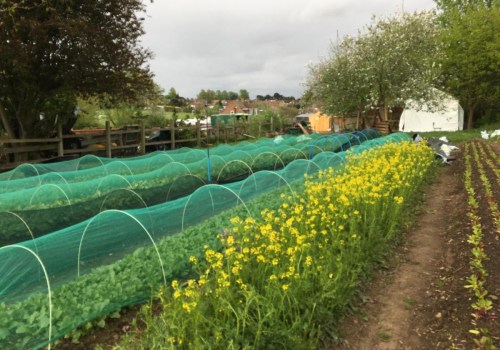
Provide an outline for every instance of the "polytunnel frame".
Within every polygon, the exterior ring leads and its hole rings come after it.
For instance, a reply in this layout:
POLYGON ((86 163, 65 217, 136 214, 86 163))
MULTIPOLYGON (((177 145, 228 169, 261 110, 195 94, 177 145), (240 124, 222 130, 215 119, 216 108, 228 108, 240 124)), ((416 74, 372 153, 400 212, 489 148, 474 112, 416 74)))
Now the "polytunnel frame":
POLYGON ((247 140, 243 140, 245 141, 242 141, 237 144, 239 148, 240 147, 253 146, 256 144, 247 140))
MULTIPOLYGON (((360 138, 355 132, 351 132, 345 135, 349 135, 349 137, 355 138, 357 141, 358 142, 357 145, 359 145, 363 143, 360 139, 360 138)), ((351 147, 356 145, 352 145, 351 143, 351 147)))
POLYGON ((211 183, 212 181, 212 173, 211 175, 212 169, 212 158, 213 160, 216 156, 218 160, 220 158, 225 166, 226 162, 222 156, 216 155, 210 156, 208 147, 207 149, 207 154, 203 160, 207 161, 206 162, 207 168, 207 177, 208 183, 211 183))
POLYGON ((61 191, 66 198, 69 206, 71 207, 71 201, 66 192, 59 186, 55 184, 45 184, 36 188, 30 199, 29 204, 31 206, 33 199, 38 192, 43 188, 50 187, 55 187, 61 191))
MULTIPOLYGON (((122 175, 118 174, 109 174, 104 177, 101 177, 99 181, 99 183, 95 192, 99 192, 102 184, 104 181, 113 177, 117 177, 122 179, 128 184, 128 188, 130 188, 132 186, 130 182, 122 175)), ((110 191, 111 193, 114 189, 111 191, 110 191)))
POLYGON ((180 175, 174 178, 172 182, 169 186, 169 188, 167 192, 167 196, 166 197, 165 202, 168 202, 169 201, 168 197, 169 199, 170 192, 175 183, 179 178, 189 176, 200 180, 203 185, 199 187, 201 187, 207 184, 200 176, 196 175, 189 173, 191 174, 184 175, 180 175))
POLYGON ((163 166, 155 170, 156 171, 162 170, 163 169, 168 166, 172 166, 173 164, 177 164, 186 169, 188 173, 189 174, 191 175, 192 174, 190 170, 187 166, 187 165, 179 161, 173 161, 173 162, 166 164, 163 166))
MULTIPOLYGON (((187 174, 188 175, 193 175, 191 172, 191 171, 186 164, 182 163, 179 161, 173 161, 173 162, 163 165, 163 166, 152 171, 151 173, 155 172, 159 172, 161 174, 162 171, 165 171, 166 167, 174 165, 174 164, 179 165, 187 171, 187 174)), ((178 176, 182 176, 186 175, 186 174, 181 174, 183 175, 178 175, 174 177, 174 181, 178 176)))
POLYGON ((82 234, 80 241, 78 250, 77 265, 77 277, 80 277, 80 265, 81 251, 84 237, 90 225, 98 218, 103 215, 107 213, 119 213, 124 215, 130 218, 138 224, 144 231, 147 235, 151 241, 158 257, 162 272, 164 283, 166 285, 166 276, 162 259, 157 246, 153 238, 147 229, 139 220, 129 213, 121 210, 110 209, 112 210, 107 210, 98 214, 90 219, 85 228, 82 234))
POLYGON ((224 152, 221 154, 223 155, 229 154, 235 151, 235 147, 231 145, 227 144, 222 144, 212 148, 213 155, 214 154, 220 155, 220 152, 224 152))
POLYGON ((202 155, 201 159, 197 159, 196 161, 199 161, 207 158, 206 153, 205 151, 200 149, 196 149, 185 147, 185 148, 190 150, 190 151, 179 154, 181 156, 182 156, 180 160, 179 161, 185 162, 186 158, 186 155, 190 154, 188 153, 196 154, 200 154, 202 155))
MULTIPOLYGON (((15 168, 10 175, 8 179, 9 181, 12 180, 12 176, 20 169, 26 167, 30 167, 34 169, 36 173, 36 175, 32 175, 38 177, 40 176, 40 172, 39 172, 37 167, 34 164, 30 163, 23 163, 15 168)), ((27 177, 22 177, 25 178, 27 177)))
POLYGON ((369 133, 376 135, 372 138, 369 139, 374 139, 380 137, 380 134, 376 129, 372 128, 367 128, 361 131, 362 132, 366 134, 370 134, 369 133))
MULTIPOLYGON (((222 188, 228 191, 234 195, 241 203, 247 211, 249 217, 252 217, 250 212, 246 204, 243 200, 236 192, 229 188, 225 186, 217 184, 208 184, 206 185, 201 187, 197 189, 191 194, 189 196, 184 206, 183 211, 181 225, 181 232, 185 231, 184 230, 184 222, 186 210, 187 206, 192 198, 197 192, 207 188, 207 187, 211 188, 213 187, 218 188, 222 188)), ((214 204, 211 191, 209 193, 211 198, 212 204, 212 209, 214 206, 214 204)))
MULTIPOLYGON (((177 148, 174 150, 169 150, 176 152, 173 154, 180 154, 187 153, 193 150, 193 148, 185 146, 181 146, 183 147, 177 148)), ((169 151, 164 151, 167 152, 169 151)))
MULTIPOLYGON (((312 141, 308 143, 308 147, 315 146, 321 149, 321 151, 325 151, 325 144, 328 140, 332 139, 336 140, 341 134, 336 134, 332 135, 322 135, 315 139, 311 140, 312 141), (321 147, 317 144, 321 142, 321 147)), ((342 143, 339 144, 342 146, 342 143)))
POLYGON ((171 162, 167 163, 160 167, 155 169, 155 170, 160 169, 165 166, 176 161, 170 155, 165 152, 161 152, 151 157, 150 158, 148 162, 148 170, 151 171, 151 163, 155 160, 161 158, 166 157, 171 160, 169 161, 171 162))
MULTIPOLYGON (((337 139, 337 138, 339 139, 343 137, 346 139, 347 139, 347 143, 349 144, 349 148, 352 147, 351 139, 347 136, 349 134, 342 133, 340 134, 334 135, 330 135, 329 137, 337 139)), ((345 142, 341 142, 340 147, 341 151, 345 151, 343 145, 344 147, 345 142)), ((333 149, 332 147, 332 151, 334 151, 333 149)))
POLYGON ((49 350, 51 349, 52 331, 52 322, 53 324, 52 315, 52 311, 53 307, 52 300, 52 292, 50 284, 50 280, 47 271, 43 262, 37 253, 33 252, 31 249, 18 244, 8 245, 9 246, 0 247, 0 250, 4 249, 13 248, 18 248, 23 249, 29 252, 37 261, 41 267, 43 271, 45 278, 47 286, 48 293, 49 311, 49 328, 48 341, 48 345, 47 349, 49 350))
POLYGON ((9 211, 1 211, 0 214, 3 213, 11 214, 12 215, 18 219, 24 224, 31 236, 33 243, 34 244, 36 253, 38 253, 38 249, 36 243, 36 241, 31 229, 27 223, 21 216, 16 213, 9 211))
MULTIPOLYGON (((309 161, 311 161, 317 166, 321 169, 320 165, 318 164, 317 160, 314 159, 319 156, 334 158, 338 158, 345 166, 346 161, 345 158, 345 156, 342 156, 338 153, 330 151, 325 151, 323 152, 318 154, 313 158, 309 161)), ((327 169, 332 166, 328 166, 326 169, 327 169)), ((324 169, 322 169, 322 170, 326 170, 324 169)))
MULTIPOLYGON (((96 159, 101 163, 101 166, 103 166, 105 165, 101 158, 91 154, 88 154, 78 159, 78 161, 76 165, 76 169, 74 170, 83 170, 79 168, 82 162, 82 160, 91 158, 96 159)), ((105 168, 104 170, 106 170, 105 168)))
POLYGON ((43 175, 41 175, 45 177, 39 181, 39 186, 45 185, 48 184, 56 184, 51 182, 47 183, 44 183, 45 178, 51 176, 56 175, 63 180, 66 185, 69 186, 69 184, 65 177, 59 172, 52 172, 48 173, 43 175))
POLYGON ((270 151, 266 151, 266 152, 259 153, 252 161, 251 166, 252 170, 254 167, 254 165, 257 159, 262 156, 268 154, 275 156, 277 159, 277 160, 274 164, 274 169, 272 170, 276 170, 276 164, 278 163, 278 159, 281 164, 283 169, 285 166, 285 164, 281 158, 278 154, 270 151))
POLYGON ((390 140, 397 139, 396 141, 410 141, 411 139, 407 134, 399 132, 395 133, 393 133, 389 135, 388 135, 390 140))
POLYGON ((216 159, 220 159, 220 162, 221 160, 223 164, 226 164, 228 161, 225 160, 222 156, 218 155, 210 155, 209 157, 207 156, 202 160, 207 160, 207 162, 210 158, 210 161, 216 159))
MULTIPOLYGON (((264 170, 254 173, 243 181, 238 192, 238 196, 240 196, 244 186, 245 185, 247 181, 253 180, 256 186, 256 176, 260 176, 260 174, 269 173, 274 175, 278 177, 282 180, 283 180, 285 184, 289 189, 291 193, 294 200, 295 202, 295 198, 296 194, 293 190, 289 182, 281 175, 274 171, 267 170, 264 170)), ((282 187, 283 186, 279 186, 278 188, 282 187)))
POLYGON ((114 189, 107 193, 104 199, 101 203, 100 209, 99 212, 103 212, 103 206, 108 198, 110 196, 114 193, 120 191, 130 192, 138 198, 139 198, 142 203, 143 205, 144 203, 144 208, 148 208, 148 206, 146 202, 144 200, 138 193, 133 190, 129 188, 116 188, 118 189, 114 189))
MULTIPOLYGON (((358 136, 356 135, 361 135, 363 136, 365 140, 363 141, 368 141, 369 139, 365 134, 363 131, 352 131, 354 132, 349 133, 354 135, 358 136)), ((358 137, 359 139, 359 136, 358 137)))
POLYGON ((108 169, 112 164, 116 163, 124 165, 127 170, 128 170, 129 174, 130 175, 134 175, 134 174, 130 168, 124 161, 118 160, 114 160, 110 162, 103 165, 104 170, 106 171, 107 175, 112 175, 114 174, 119 175, 121 174, 111 173, 108 170, 108 169))
POLYGON ((219 172, 217 177, 216 181, 219 182, 220 177, 223 170, 232 163, 242 163, 248 168, 250 172, 250 177, 253 173, 254 175, 254 172, 249 164, 242 160, 236 159, 229 161, 223 165, 223 166, 219 172))
MULTIPOLYGON (((241 149, 235 149, 233 148, 232 152, 227 155, 230 155, 240 153, 244 153, 246 157, 251 158, 249 159, 253 159, 254 158, 251 153, 245 150, 241 149)), ((221 155, 220 157, 222 157, 221 155)))
POLYGON ((311 143, 305 146, 307 147, 309 152, 309 156, 308 159, 312 159, 314 157, 313 150, 314 149, 316 149, 320 151, 317 153, 321 153, 325 150, 318 146, 313 143, 311 143))
MULTIPOLYGON (((314 165, 315 166, 317 170, 314 173, 318 172, 322 170, 321 167, 312 160, 310 159, 298 159, 288 164, 284 170, 283 171, 286 175, 286 171, 288 167, 296 166, 298 164, 294 164, 294 162, 299 163, 305 162, 308 164, 307 168, 308 168, 312 165, 314 165)), ((307 174, 310 174, 307 171, 303 173, 302 177, 307 174)), ((294 179, 294 181, 297 180, 301 179, 300 178, 298 179, 294 179)))
POLYGON ((295 156, 294 160, 301 159, 307 159, 308 157, 308 155, 300 149, 293 146, 291 147, 286 149, 281 152, 280 152, 279 156, 281 157, 287 152, 293 151, 301 153, 304 157, 305 158, 297 158, 297 156, 295 156))

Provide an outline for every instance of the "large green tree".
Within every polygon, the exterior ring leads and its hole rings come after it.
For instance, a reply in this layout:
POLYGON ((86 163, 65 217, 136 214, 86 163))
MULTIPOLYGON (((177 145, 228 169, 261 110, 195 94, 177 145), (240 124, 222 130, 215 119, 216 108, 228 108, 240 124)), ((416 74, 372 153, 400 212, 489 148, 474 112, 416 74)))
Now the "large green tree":
POLYGON ((395 106, 401 106, 409 99, 423 100, 431 98, 433 94, 432 86, 437 73, 436 61, 438 53, 437 30, 431 13, 416 13, 395 16, 391 18, 376 20, 356 37, 347 37, 339 44, 332 46, 330 56, 318 64, 310 67, 310 73, 307 85, 308 94, 312 100, 321 102, 324 111, 335 114, 341 114, 358 112, 371 108, 380 108, 382 120, 387 120, 387 110, 395 106))
POLYGON ((244 89, 240 89, 239 94, 239 98, 243 100, 248 100, 250 99, 248 90, 244 89))
POLYGON ((442 0, 437 2, 439 10, 439 18, 442 29, 441 34, 441 39, 443 43, 443 53, 441 61, 442 70, 441 79, 442 86, 446 91, 459 98, 460 102, 467 114, 467 128, 473 128, 477 109, 487 110, 492 109, 498 111, 500 104, 500 37, 499 33, 500 23, 500 10, 499 1, 488 1, 442 0))
POLYGON ((141 15, 146 10, 142 0, 89 0, 85 1, 67 0, 0 0, 0 120, 4 130, 12 139, 46 135, 53 130, 56 119, 63 121, 71 115, 76 105, 76 98, 80 96, 106 95, 108 99, 134 101, 154 89, 151 72, 146 64, 153 54, 140 46, 139 37, 144 34, 141 15))

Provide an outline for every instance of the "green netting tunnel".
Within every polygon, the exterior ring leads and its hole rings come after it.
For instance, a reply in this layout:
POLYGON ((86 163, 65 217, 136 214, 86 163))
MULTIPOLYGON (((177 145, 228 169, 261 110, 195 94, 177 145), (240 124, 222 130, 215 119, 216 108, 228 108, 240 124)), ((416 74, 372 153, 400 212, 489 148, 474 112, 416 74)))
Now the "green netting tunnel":
MULTIPOLYGON (((46 165, 27 165, 18 169, 29 169, 43 174, 23 178, 0 181, 0 212, 11 212, 16 214, 26 222, 36 237, 75 224, 98 214, 102 208, 110 208, 122 210, 134 208, 136 204, 150 206, 187 195, 202 185, 210 183, 224 184, 241 180, 258 171, 284 169, 286 165, 300 159, 310 159, 325 151, 342 151, 353 144, 358 144, 361 139, 350 133, 327 136, 314 135, 301 137, 284 137, 239 145, 224 145, 207 150, 183 148, 175 151, 159 152, 131 159, 111 159, 87 156, 79 160, 66 161, 63 165, 51 164, 51 168, 46 165), (136 194, 144 200, 138 203, 130 193, 136 194), (73 167, 83 170, 64 171, 73 167), (58 171, 46 172, 51 169, 60 169, 58 171), (123 188, 130 191, 115 191, 123 188)), ((0 246, 25 240, 25 229, 0 225, 0 246)), ((10 175, 16 175, 20 170, 16 169, 10 175)))
MULTIPOLYGON (((113 174, 118 185, 101 200, 92 204, 98 206, 97 213, 90 218, 38 237, 33 234, 29 225, 19 214, 7 211, 1 212, 0 217, 23 232, 23 241, 0 248, 0 347, 7 349, 36 349, 46 345, 91 320, 130 305, 147 301, 161 285, 175 278, 186 278, 191 272, 188 257, 193 255, 201 258, 205 244, 219 250, 217 236, 228 228, 230 218, 236 216, 254 216, 267 206, 278 207, 281 193, 292 194, 303 185, 304 174, 313 174, 330 167, 341 170, 345 162, 346 153, 362 147, 369 149, 388 142, 403 142, 407 137, 395 134, 350 147, 349 151, 337 153, 331 151, 319 152, 311 159, 296 159, 282 167, 273 156, 269 161, 275 169, 256 171, 241 180, 225 184, 209 184, 195 174, 183 174, 170 183, 169 191, 175 191, 183 177, 192 179, 197 187, 185 195, 166 201, 169 192, 162 192, 163 202, 148 206, 147 192, 141 192, 141 187, 131 188, 127 175, 113 174), (133 201, 134 209, 119 210, 108 204, 126 197, 133 201), (123 196, 112 197, 121 192, 127 194, 123 196)), ((61 201, 73 200, 64 189, 67 184, 51 184, 51 195, 61 201)), ((188 164, 170 162, 180 172, 188 164)), ((49 188, 42 184, 34 198, 49 188)), ((59 215, 74 216, 77 211, 73 205, 72 212, 59 215)), ((164 175, 168 174, 164 167, 160 167, 164 175)), ((105 177, 97 181, 107 181, 105 177)))

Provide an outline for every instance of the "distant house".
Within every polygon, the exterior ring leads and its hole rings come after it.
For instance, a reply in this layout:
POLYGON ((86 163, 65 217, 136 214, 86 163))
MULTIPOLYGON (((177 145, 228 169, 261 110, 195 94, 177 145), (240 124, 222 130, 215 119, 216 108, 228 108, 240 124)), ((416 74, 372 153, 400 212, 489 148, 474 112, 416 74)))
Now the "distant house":
POLYGON ((258 113, 258 109, 249 101, 233 100, 228 100, 222 110, 219 113, 224 115, 227 114, 244 114, 249 115, 247 116, 253 115, 258 113))

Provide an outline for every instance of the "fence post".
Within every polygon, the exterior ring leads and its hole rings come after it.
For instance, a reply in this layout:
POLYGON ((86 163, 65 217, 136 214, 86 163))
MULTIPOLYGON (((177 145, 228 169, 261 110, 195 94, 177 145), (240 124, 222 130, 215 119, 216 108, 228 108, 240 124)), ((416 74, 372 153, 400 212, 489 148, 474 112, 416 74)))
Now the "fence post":
POLYGON ((105 134, 106 144, 105 142, 106 150, 106 157, 111 158, 112 156, 112 151, 111 146, 112 148, 111 135, 111 131, 110 122, 111 121, 107 120, 105 122, 105 134))
POLYGON ((197 147, 200 148, 201 146, 201 125, 200 120, 197 120, 196 126, 197 128, 197 147))
POLYGON ((145 132, 144 119, 140 119, 140 154, 145 154, 146 150, 146 141, 145 132))
POLYGON ((171 150, 174 150, 175 148, 175 121, 176 120, 172 119, 170 124, 170 128, 171 144, 171 150))
POLYGON ((62 124, 60 123, 58 123, 57 132, 57 136, 59 140, 58 145, 58 157, 63 157, 64 155, 63 136, 62 128, 62 124))

